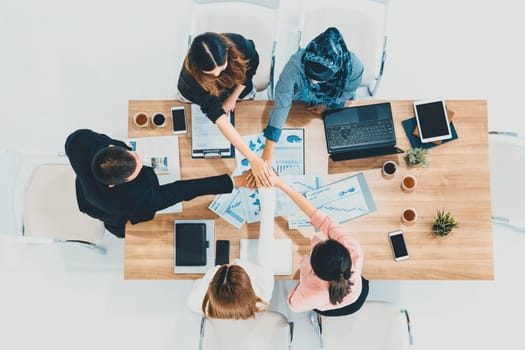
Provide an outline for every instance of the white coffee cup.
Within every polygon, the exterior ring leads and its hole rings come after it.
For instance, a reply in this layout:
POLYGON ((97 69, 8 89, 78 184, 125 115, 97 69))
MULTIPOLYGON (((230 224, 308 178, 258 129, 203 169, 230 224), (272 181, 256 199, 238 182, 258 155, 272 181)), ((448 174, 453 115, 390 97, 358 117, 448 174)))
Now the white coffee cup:
POLYGON ((134 115, 133 120, 134 123, 136 127, 142 128, 147 127, 149 123, 149 118, 147 114, 143 112, 139 112, 134 115))
POLYGON ((415 176, 408 174, 403 177, 401 183, 401 187, 404 192, 411 192, 416 188, 417 184, 417 180, 415 176))
POLYGON ((160 128, 165 126, 166 124, 166 117, 163 113, 159 112, 157 112, 153 114, 151 120, 152 118, 152 123, 155 127, 159 127, 160 128))
POLYGON ((417 219, 418 218, 417 211, 413 208, 406 208, 402 210, 401 218, 402 222, 406 224, 410 224, 414 223, 417 219))
POLYGON ((394 176, 396 172, 398 167, 397 163, 391 160, 384 162, 382 168, 382 173, 385 177, 390 178, 394 176))

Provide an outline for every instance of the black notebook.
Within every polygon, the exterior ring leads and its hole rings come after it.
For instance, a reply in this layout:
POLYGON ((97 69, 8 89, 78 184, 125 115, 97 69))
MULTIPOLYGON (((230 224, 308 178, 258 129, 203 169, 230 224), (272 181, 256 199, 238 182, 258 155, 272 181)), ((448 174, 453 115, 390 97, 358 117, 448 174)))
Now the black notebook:
POLYGON ((206 239, 206 223, 175 223, 175 266, 202 266, 207 265, 206 250, 209 245, 206 239))

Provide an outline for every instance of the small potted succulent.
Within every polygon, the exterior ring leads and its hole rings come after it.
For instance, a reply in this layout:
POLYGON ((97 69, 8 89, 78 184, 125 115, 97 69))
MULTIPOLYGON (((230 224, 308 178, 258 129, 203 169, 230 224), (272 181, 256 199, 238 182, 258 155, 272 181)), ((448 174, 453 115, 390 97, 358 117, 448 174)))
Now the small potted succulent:
POLYGON ((428 153, 428 149, 418 148, 412 148, 406 151, 406 159, 409 167, 415 166, 418 165, 426 166, 430 164, 430 163, 426 161, 426 157, 428 153))
POLYGON ((452 216, 450 212, 445 212, 445 210, 438 210, 433 222, 432 230, 437 236, 444 237, 451 233, 454 228, 459 227, 458 221, 452 216))

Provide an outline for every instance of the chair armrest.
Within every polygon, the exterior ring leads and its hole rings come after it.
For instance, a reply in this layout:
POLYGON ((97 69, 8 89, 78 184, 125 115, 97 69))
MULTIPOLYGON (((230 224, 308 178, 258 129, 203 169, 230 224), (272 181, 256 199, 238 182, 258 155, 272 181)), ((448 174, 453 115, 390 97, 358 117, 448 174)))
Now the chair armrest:
POLYGON ((204 317, 201 318, 200 331, 199 348, 199 350, 202 350, 203 346, 203 342, 205 330, 205 326, 206 318, 204 317))
POLYGON ((414 340, 412 332, 412 328, 410 320, 408 311, 406 309, 402 309, 401 311, 405 316, 407 324, 407 328, 409 340, 409 344, 413 346, 414 340))
POLYGON ((106 248, 102 246, 98 245, 94 243, 80 240, 61 240, 55 239, 54 241, 57 243, 73 243, 78 244, 87 248, 93 249, 94 250, 101 254, 106 254, 106 248))
POLYGON ((272 46, 271 61, 270 72, 269 83, 267 87, 267 93, 269 100, 274 100, 274 93, 275 79, 274 74, 275 76, 275 53, 277 42, 278 41, 274 41, 272 46))
POLYGON ((293 348, 292 347, 293 338, 294 332, 294 323, 295 322, 292 321, 288 322, 289 326, 290 337, 289 340, 289 349, 293 348))
POLYGON ((488 134, 507 136, 514 137, 519 137, 519 134, 517 132, 507 131, 489 131, 488 134))

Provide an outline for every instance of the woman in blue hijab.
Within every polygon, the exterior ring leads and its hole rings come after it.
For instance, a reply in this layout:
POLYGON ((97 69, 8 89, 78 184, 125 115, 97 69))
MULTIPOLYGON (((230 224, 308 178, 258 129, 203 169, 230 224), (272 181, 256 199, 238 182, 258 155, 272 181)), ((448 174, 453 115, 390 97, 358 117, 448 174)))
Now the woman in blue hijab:
POLYGON ((311 112, 319 114, 328 109, 335 109, 344 107, 345 102, 355 98, 355 92, 360 84, 364 68, 358 57, 348 50, 341 34, 338 29, 330 27, 311 41, 306 47, 293 54, 283 69, 276 86, 274 107, 270 114, 269 122, 264 131, 266 143, 262 158, 269 162, 273 157, 274 148, 279 139, 293 101, 303 101, 307 103, 311 112))

